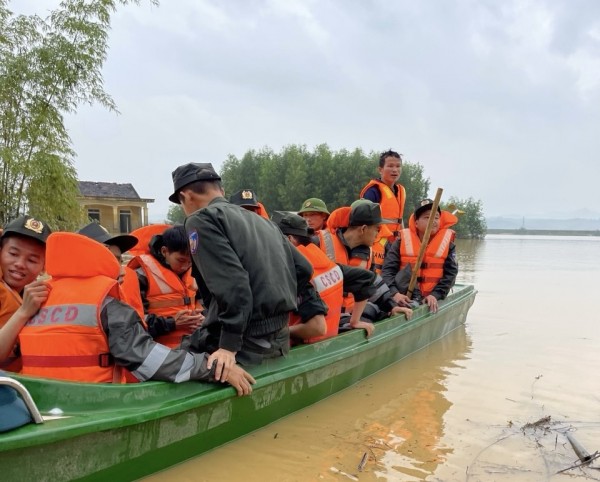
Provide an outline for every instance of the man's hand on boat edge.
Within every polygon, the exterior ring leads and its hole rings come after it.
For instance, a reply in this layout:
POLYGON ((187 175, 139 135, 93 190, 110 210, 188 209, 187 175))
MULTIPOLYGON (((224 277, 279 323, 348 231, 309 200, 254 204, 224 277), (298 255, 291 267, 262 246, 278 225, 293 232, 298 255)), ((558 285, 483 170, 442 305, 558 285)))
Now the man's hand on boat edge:
POLYGON ((222 348, 220 348, 208 356, 207 363, 207 369, 212 370, 215 363, 214 377, 216 381, 226 382, 231 368, 236 365, 235 357, 236 353, 222 348))
POLYGON ((252 384, 256 383, 255 379, 239 365, 234 365, 229 372, 226 382, 236 389, 238 396, 248 395, 252 393, 252 384))

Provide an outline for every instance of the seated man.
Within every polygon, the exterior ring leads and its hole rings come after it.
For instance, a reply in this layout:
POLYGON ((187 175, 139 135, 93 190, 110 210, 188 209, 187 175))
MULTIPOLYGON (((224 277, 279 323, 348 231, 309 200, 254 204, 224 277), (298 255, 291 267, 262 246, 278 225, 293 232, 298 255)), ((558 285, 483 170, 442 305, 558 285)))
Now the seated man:
POLYGON ((324 201, 317 198, 309 198, 303 202, 301 208, 298 212, 298 215, 302 216, 307 222, 309 226, 314 232, 327 228, 327 220, 330 214, 324 201))
MULTIPOLYGON (((47 272, 51 275, 49 296, 37 315, 29 320, 19 334, 24 374, 82 382, 107 383, 125 381, 125 369, 139 381, 160 380, 179 383, 190 380, 215 381, 214 372, 207 367, 206 353, 192 354, 180 349, 171 349, 154 341, 144 329, 135 310, 119 300, 118 280, 120 265, 112 253, 100 243, 75 233, 52 233, 47 242, 47 272), (73 263, 72 259, 94 260, 88 263, 73 263)), ((250 393, 255 379, 235 364, 228 372, 226 381, 236 389, 239 395, 250 393)))
POLYGON ((269 220, 269 216, 263 204, 257 200, 257 198, 253 190, 248 189, 244 190, 241 190, 235 193, 229 198, 229 202, 236 205, 240 206, 247 210, 254 212, 264 218, 269 220))
POLYGON ((324 330, 319 330, 320 326, 311 326, 317 324, 320 319, 302 317, 303 304, 300 300, 297 314, 292 315, 290 322, 290 336, 305 343, 311 343, 337 335, 341 315, 344 293, 352 293, 355 302, 349 324, 352 329, 366 329, 367 337, 371 335, 374 329, 372 324, 361 320, 361 316, 369 298, 375 291, 373 283, 375 276, 372 272, 359 268, 355 268, 345 265, 337 264, 328 258, 318 247, 311 243, 310 237, 313 233, 312 229, 308 227, 306 220, 295 214, 276 211, 273 216, 273 220, 290 241, 310 262, 314 270, 311 282, 327 306, 328 310, 325 319, 326 326, 324 330))
MULTIPOLYGON (((367 200, 359 200, 354 202, 350 208, 340 208, 331 214, 329 228, 318 232, 315 242, 330 259, 338 263, 368 269, 372 269, 372 247, 384 222, 381 216, 379 205, 367 200)), ((392 314, 405 313, 409 319, 413 312, 408 308, 399 306, 391 297, 389 289, 381 277, 377 274, 374 284, 376 288, 376 292, 371 298, 364 313, 370 320, 377 321, 392 314)), ((344 313, 351 313, 353 308, 353 296, 349 293, 344 300, 344 313)))
POLYGON ((39 309, 41 303, 45 301, 48 295, 48 285, 43 281, 37 281, 38 276, 42 273, 45 263, 46 240, 51 232, 46 224, 29 216, 22 216, 6 224, 0 240, 0 367, 15 372, 20 370, 20 359, 15 351, 15 343, 22 327, 39 309))
MULTIPOLYGON (((432 312, 437 312, 438 302, 446 297, 454 283, 458 272, 458 266, 455 255, 454 231, 449 228, 457 222, 457 218, 449 212, 443 212, 438 208, 435 217, 424 257, 419 271, 418 282, 413 294, 414 299, 421 301, 427 305, 432 312)), ((385 257, 382 275, 389 287, 395 301, 401 303, 409 301, 406 295, 412 271, 415 265, 421 246, 421 241, 425 232, 429 219, 432 214, 433 201, 428 198, 419 203, 409 221, 409 227, 401 230, 399 239, 392 244, 385 257)))

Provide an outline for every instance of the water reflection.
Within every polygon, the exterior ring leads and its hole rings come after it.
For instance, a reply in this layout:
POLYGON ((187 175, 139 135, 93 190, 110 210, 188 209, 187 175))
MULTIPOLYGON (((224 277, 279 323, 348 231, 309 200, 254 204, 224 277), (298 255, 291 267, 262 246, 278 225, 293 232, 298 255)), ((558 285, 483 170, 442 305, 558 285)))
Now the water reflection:
POLYGON ((471 239, 458 239, 456 242, 456 254, 459 267, 459 272, 457 282, 461 283, 472 284, 476 284, 476 272, 480 269, 479 260, 485 249, 485 240, 471 239))
POLYGON ((276 480, 341 480, 339 472, 333 472, 331 468, 355 476, 360 475, 360 481, 377 480, 383 477, 392 480, 421 480, 433 473, 452 451, 451 447, 439 445, 444 432, 444 416, 453 403, 446 398, 446 382, 448 377, 457 376, 471 350, 471 341, 463 325, 442 340, 383 371, 332 397, 228 445, 150 478, 147 480, 236 480, 253 481, 276 480), (359 473, 358 465, 366 452, 368 457, 363 472, 359 473))

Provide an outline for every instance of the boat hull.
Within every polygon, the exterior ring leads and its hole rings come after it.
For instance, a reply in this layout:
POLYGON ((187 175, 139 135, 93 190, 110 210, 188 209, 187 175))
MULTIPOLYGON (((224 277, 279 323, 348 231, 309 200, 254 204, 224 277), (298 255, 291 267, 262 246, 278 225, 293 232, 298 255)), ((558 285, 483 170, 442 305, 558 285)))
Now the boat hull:
POLYGON ((347 387, 438 340, 465 322, 468 310, 474 301, 475 292, 472 286, 459 286, 441 305, 437 314, 430 314, 425 307, 418 309, 410 322, 402 316, 376 323, 376 334, 367 341, 363 330, 347 333, 319 343, 295 348, 286 359, 270 360, 253 370, 257 383, 251 396, 236 397, 232 388, 222 388, 216 385, 191 382, 179 385, 156 382, 123 386, 78 384, 22 377, 17 378, 27 386, 42 412, 58 406, 69 418, 51 421, 41 425, 30 425, 0 436, 0 472, 5 480, 130 480, 150 474, 209 450, 264 426, 280 418, 319 401, 347 387))

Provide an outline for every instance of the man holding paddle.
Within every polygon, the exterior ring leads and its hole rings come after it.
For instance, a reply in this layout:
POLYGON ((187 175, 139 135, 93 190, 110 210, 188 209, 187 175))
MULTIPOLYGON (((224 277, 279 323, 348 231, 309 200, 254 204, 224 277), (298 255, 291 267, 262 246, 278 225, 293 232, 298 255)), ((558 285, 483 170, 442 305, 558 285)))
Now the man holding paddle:
POLYGON ((456 279, 458 268, 455 255, 454 231, 448 228, 457 223, 457 218, 449 212, 443 212, 438 208, 433 211, 434 203, 431 199, 425 199, 419 203, 409 221, 409 227, 401 230, 399 239, 393 243, 385 257, 382 273, 382 277, 389 287, 395 301, 401 304, 410 301, 410 297, 407 293, 412 272, 416 264, 422 242, 425 236, 428 224, 432 224, 422 260, 418 269, 417 283, 414 289, 414 298, 428 305, 432 312, 437 312, 438 302, 447 296, 456 279))

